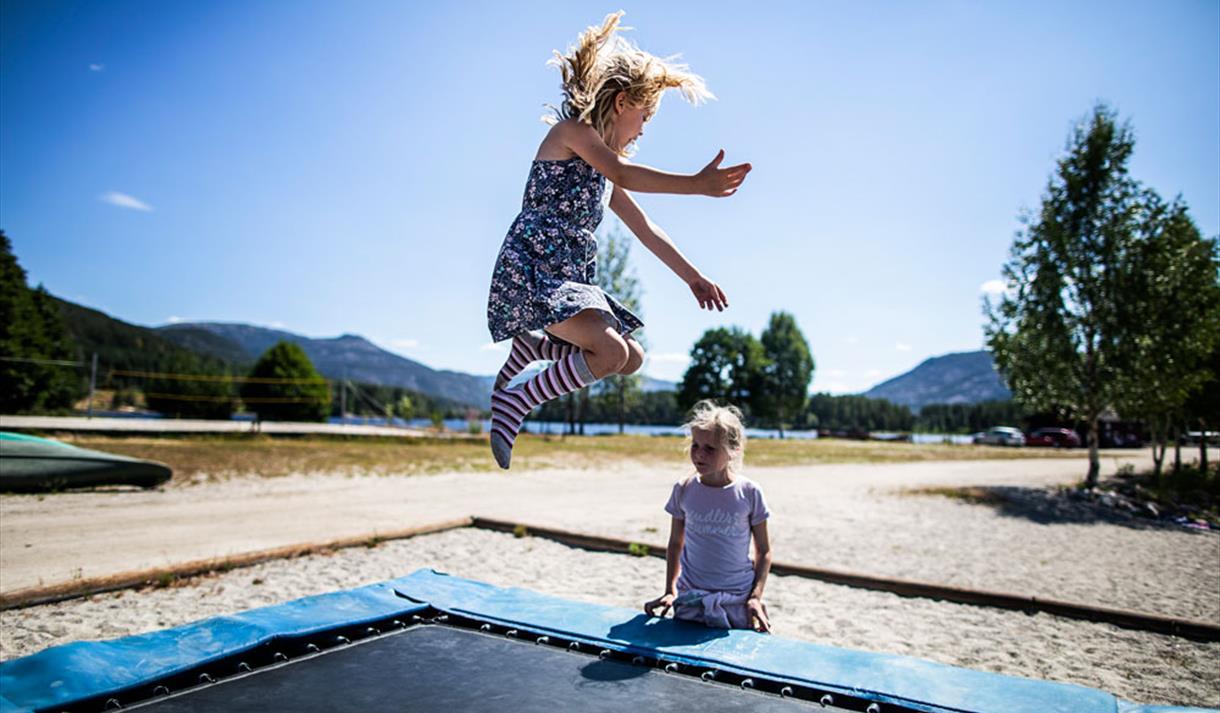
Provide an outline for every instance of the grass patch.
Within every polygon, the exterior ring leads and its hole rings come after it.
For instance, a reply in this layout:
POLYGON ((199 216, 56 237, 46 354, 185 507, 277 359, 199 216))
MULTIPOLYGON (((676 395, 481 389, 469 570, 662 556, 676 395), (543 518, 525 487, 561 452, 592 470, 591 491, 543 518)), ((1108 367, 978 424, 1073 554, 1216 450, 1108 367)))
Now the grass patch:
MULTIPOLYGON (((144 435, 127 437, 75 434, 58 437, 82 447, 164 462, 174 470, 174 485, 235 477, 278 477, 299 473, 331 473, 353 475, 417 475, 445 472, 499 472, 484 437, 447 437, 425 438, 311 436, 283 437, 255 434, 157 437, 144 435)), ((925 461, 999 459, 1084 456, 1086 452, 932 444, 926 445, 841 440, 756 439, 747 444, 746 467, 794 466, 839 463, 891 463, 925 461)), ((565 469, 595 469, 630 463, 650 465, 678 465, 687 461, 681 438, 627 435, 575 437, 524 434, 517 440, 513 461, 514 470, 565 469)))

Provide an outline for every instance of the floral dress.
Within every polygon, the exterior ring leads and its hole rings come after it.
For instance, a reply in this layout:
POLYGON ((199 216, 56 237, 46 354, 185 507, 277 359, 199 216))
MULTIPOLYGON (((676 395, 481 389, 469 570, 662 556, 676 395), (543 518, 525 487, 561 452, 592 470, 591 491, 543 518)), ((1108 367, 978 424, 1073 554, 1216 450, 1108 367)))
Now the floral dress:
POLYGON ((500 250, 493 272, 488 303, 488 324, 493 340, 500 341, 531 330, 541 329, 565 320, 584 310, 593 310, 621 334, 625 335, 643 326, 641 320, 613 297, 594 284, 596 277, 597 241, 593 232, 600 223, 610 195, 609 185, 604 176, 580 157, 565 160, 536 160, 532 163, 521 210, 511 227, 500 250))

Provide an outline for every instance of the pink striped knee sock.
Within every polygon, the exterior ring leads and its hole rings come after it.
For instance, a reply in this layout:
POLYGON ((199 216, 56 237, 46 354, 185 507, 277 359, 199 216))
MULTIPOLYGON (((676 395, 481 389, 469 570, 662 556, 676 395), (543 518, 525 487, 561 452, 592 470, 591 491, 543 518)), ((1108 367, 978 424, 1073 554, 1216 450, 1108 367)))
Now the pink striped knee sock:
POLYGON ((502 469, 509 468, 513 446, 517 435, 525 418, 531 410, 545 402, 598 381, 590 370, 581 349, 574 349, 568 355, 557 360, 550 366, 519 386, 507 389, 496 389, 491 396, 492 421, 491 430, 491 446, 495 459, 502 469))
POLYGON ((513 338, 509 356, 496 378, 494 388, 502 389, 532 362, 547 360, 552 361, 560 359, 577 350, 574 345, 557 343, 549 338, 545 331, 537 330, 520 334, 513 338))

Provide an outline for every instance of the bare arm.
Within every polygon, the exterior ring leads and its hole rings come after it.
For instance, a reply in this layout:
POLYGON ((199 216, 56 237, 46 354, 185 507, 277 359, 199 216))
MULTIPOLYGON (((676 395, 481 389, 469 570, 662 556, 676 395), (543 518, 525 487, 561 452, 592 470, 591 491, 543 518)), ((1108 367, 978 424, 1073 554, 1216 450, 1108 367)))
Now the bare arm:
POLYGON ((664 616, 672 607, 677 595, 676 584, 680 571, 680 555, 684 542, 684 520, 673 516, 671 523, 671 528, 669 540, 666 552, 666 581, 665 592, 659 597, 644 604, 644 612, 650 616, 664 616))
POLYGON ((556 125, 552 130, 558 140, 568 149, 591 165, 616 185, 639 192, 713 196, 722 197, 732 195, 751 169, 749 163, 720 169, 724 154, 723 150, 706 166, 696 174, 682 174, 667 172, 630 162, 609 148, 592 127, 576 120, 566 120, 556 125))
POLYGON ((772 562, 772 557, 766 519, 751 528, 755 547, 754 583, 749 598, 761 600, 772 562))
POLYGON ((628 192, 617 184, 611 196, 610 207, 644 245, 681 279, 688 284, 702 308, 723 310, 728 304, 727 297, 721 288, 703 275, 680 251, 663 230, 650 220, 628 192))
POLYGON ((755 550, 754 584, 746 604, 748 610, 757 630, 770 633, 771 627, 765 605, 761 602, 767 577, 771 568, 772 558, 766 520, 752 527, 755 550))

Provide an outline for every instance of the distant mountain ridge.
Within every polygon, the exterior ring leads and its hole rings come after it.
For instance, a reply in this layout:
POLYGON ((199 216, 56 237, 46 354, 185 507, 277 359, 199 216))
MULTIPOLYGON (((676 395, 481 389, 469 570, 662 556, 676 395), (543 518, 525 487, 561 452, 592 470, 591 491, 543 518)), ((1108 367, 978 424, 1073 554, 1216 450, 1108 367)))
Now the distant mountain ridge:
POLYGON ((328 378, 407 388, 432 396, 448 399, 476 408, 486 408, 494 379, 490 376, 478 376, 452 371, 440 371, 382 349, 361 336, 346 334, 333 338, 316 339, 285 331, 239 323, 196 322, 174 324, 156 328, 157 332, 170 341, 216 356, 233 351, 229 345, 235 345, 246 355, 244 361, 252 363, 265 351, 283 339, 300 346, 320 373, 328 378), (201 337, 200 332, 213 336, 212 340, 201 337))
POLYGON ((1012 395, 995 368, 992 356, 987 350, 955 353, 929 358, 910 371, 881 383, 864 393, 867 397, 885 399, 897 404, 905 405, 917 412, 925 405, 936 403, 969 404, 993 400, 1009 400, 1012 395))

